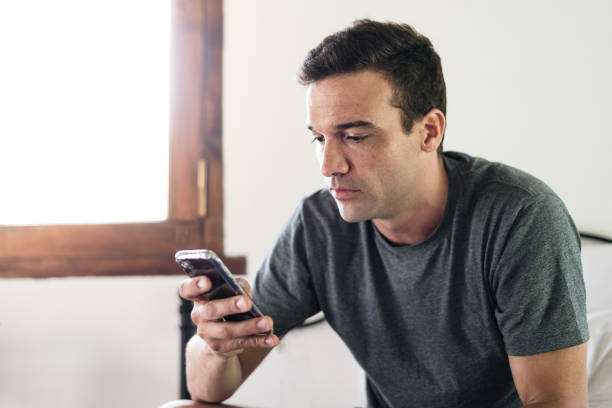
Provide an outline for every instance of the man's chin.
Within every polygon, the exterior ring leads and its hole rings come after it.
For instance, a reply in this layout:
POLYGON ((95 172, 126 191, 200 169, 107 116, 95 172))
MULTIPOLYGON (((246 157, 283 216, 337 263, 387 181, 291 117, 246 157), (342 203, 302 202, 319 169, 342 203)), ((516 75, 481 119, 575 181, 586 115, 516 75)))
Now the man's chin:
POLYGON ((352 223, 360 222, 368 220, 372 218, 364 211, 360 211, 354 208, 347 208, 349 207, 340 203, 337 203, 339 211, 340 216, 347 222, 352 223))

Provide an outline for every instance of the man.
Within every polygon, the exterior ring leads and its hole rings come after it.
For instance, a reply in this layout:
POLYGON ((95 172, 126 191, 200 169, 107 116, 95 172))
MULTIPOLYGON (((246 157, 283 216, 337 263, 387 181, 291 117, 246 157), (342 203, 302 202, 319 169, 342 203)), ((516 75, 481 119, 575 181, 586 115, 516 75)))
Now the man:
POLYGON ((316 144, 321 171, 328 187, 304 199, 278 240, 255 280, 253 299, 268 316, 239 323, 220 322, 221 317, 250 308, 251 300, 245 297, 206 302, 197 297, 210 289, 210 282, 202 277, 182 283, 181 296, 195 301, 192 317, 199 330, 187 347, 187 383, 194 398, 212 402, 228 398, 287 332, 321 309, 366 372, 369 407, 587 407, 586 346, 588 336, 578 234, 562 202, 544 183, 518 170, 459 153, 443 153, 442 144, 445 127, 446 94, 440 61, 429 40, 406 25, 360 20, 347 29, 330 36, 308 54, 300 73, 301 82, 307 85, 307 126, 316 144), (274 327, 276 335, 254 335, 274 327))

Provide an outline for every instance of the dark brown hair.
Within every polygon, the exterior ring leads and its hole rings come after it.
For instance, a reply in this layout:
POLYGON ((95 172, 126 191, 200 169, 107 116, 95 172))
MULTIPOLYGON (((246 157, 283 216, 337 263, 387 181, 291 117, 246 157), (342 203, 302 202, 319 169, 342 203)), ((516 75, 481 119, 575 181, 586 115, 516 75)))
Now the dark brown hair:
MULTIPOLYGON (((402 126, 407 133, 411 131, 415 121, 419 120, 434 107, 446 114, 446 89, 439 57, 428 38, 418 33, 410 25, 388 22, 384 23, 363 19, 354 22, 352 26, 328 36, 316 47, 309 52, 298 74, 299 82, 306 85, 336 74, 352 73, 368 69, 381 73, 387 78, 393 90, 394 96, 391 104, 402 111, 402 126)), ((437 152, 443 152, 441 143, 437 152)))

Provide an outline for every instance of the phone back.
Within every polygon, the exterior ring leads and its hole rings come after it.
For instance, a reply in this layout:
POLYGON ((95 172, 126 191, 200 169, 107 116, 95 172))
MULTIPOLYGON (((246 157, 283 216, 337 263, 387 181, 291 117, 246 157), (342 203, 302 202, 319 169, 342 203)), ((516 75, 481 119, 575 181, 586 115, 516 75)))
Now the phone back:
MULTIPOLYGON (((213 300, 242 295, 249 296, 233 277, 227 268, 213 251, 204 249, 202 250, 186 250, 177 252, 175 259, 177 263, 189 277, 206 276, 210 279, 213 288, 204 296, 209 300, 213 300)), ((257 306, 253 302, 251 310, 241 313, 226 316, 223 320, 232 321, 240 321, 263 316, 257 306)))
POLYGON ((210 300, 225 298, 235 296, 241 293, 237 293, 236 289, 231 281, 224 280, 222 273, 215 265, 214 261, 206 259, 193 259, 191 260, 182 262, 187 262, 191 265, 186 268, 181 265, 186 272, 191 277, 201 276, 203 275, 208 277, 212 284, 212 289, 207 293, 206 297, 210 300))

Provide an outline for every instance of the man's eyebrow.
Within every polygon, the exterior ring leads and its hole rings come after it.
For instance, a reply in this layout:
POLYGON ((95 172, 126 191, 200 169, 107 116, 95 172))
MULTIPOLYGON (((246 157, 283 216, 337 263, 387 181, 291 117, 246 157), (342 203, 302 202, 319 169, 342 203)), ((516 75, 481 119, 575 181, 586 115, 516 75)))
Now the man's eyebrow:
POLYGON ((350 122, 342 123, 335 126, 337 129, 344 130, 352 128, 360 127, 373 128, 377 128, 377 126, 370 122, 366 121, 358 120, 359 121, 354 121, 350 122))
MULTIPOLYGON (((343 123, 336 125, 335 124, 335 128, 340 130, 344 130, 352 128, 367 128, 378 129, 378 126, 370 122, 366 121, 358 120, 359 121, 355 121, 343 123)), ((315 131, 312 125, 307 125, 307 129, 311 131, 315 131)))

